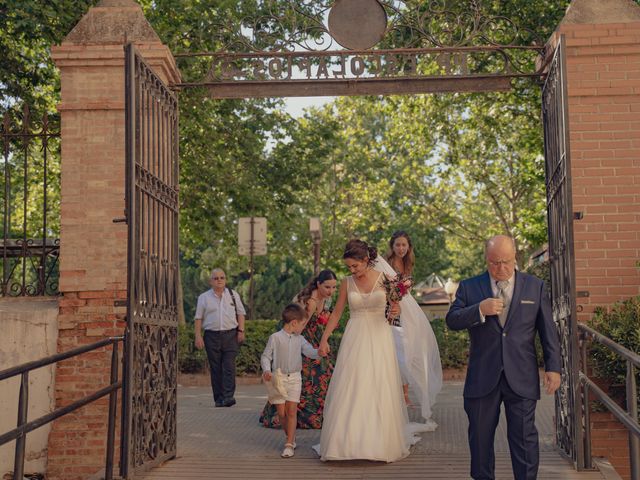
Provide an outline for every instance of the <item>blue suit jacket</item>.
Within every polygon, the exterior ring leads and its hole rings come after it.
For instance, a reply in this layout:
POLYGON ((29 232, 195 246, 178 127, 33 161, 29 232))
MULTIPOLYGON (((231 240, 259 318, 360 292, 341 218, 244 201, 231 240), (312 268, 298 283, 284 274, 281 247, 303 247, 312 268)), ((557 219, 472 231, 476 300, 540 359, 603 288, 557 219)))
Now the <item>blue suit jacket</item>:
POLYGON ((561 372, 561 362, 558 330, 553 320, 550 302, 543 281, 533 276, 516 271, 513 295, 504 329, 501 327, 497 315, 486 316, 484 324, 480 321, 479 302, 493 296, 488 272, 476 277, 462 281, 458 288, 455 300, 452 304, 446 317, 446 324, 453 330, 469 329, 470 338, 470 349, 467 375, 464 390, 464 396, 474 398, 485 396, 495 388, 503 370, 510 387, 515 393, 525 398, 540 399, 540 388, 535 346, 535 334, 539 333, 544 355, 545 371, 561 372))

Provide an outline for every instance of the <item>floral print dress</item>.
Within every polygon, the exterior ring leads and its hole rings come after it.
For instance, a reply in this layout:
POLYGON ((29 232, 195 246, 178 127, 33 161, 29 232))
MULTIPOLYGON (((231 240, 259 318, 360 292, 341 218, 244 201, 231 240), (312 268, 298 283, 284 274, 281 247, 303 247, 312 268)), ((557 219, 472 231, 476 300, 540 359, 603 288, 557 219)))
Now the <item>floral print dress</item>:
MULTIPOLYGON (((314 360, 303 356, 302 363, 302 391, 297 413, 297 429, 322 429, 324 404, 327 391, 334 367, 335 353, 331 352, 328 356, 319 360, 314 360)), ((302 334, 314 347, 318 348, 324 329, 325 318, 328 318, 329 312, 323 311, 320 315, 320 322, 318 322, 318 314, 314 313, 309 320, 302 334)), ((270 428, 279 428, 280 424, 275 405, 266 403, 259 420, 263 426, 270 428)), ((279 324, 278 329, 283 326, 279 324)))

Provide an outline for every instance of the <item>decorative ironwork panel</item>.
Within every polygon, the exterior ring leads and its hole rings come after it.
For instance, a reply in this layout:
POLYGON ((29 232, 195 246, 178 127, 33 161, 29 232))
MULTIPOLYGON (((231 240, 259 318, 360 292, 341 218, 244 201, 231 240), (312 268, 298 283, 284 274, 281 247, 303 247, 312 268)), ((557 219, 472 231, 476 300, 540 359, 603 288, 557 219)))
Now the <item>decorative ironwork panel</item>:
POLYGON ((23 296, 58 295, 58 262, 60 246, 59 231, 60 155, 59 128, 57 117, 53 123, 46 113, 34 122, 26 105, 19 119, 6 112, 0 127, 1 148, 3 163, 0 181, 2 192, 2 210, 3 224, 1 250, 2 256, 0 286, 0 296, 23 296))
POLYGON ((126 166, 127 170, 126 213, 129 233, 128 248, 128 294, 125 408, 123 419, 122 465, 124 478, 176 456, 177 339, 178 225, 178 100, 135 50, 132 44, 126 46, 126 166))
POLYGON ((575 298, 575 273, 573 243, 573 222, 568 114, 566 82, 566 70, 564 54, 564 37, 562 37, 554 54, 543 89, 543 115, 549 240, 549 258, 551 273, 551 293, 554 319, 559 329, 561 343, 562 365, 562 384, 556 395, 556 441, 562 451, 580 465, 583 459, 581 413, 581 400, 579 396, 578 360, 579 356, 575 298))
POLYGON ((215 37, 222 46, 221 51, 241 53, 267 51, 273 52, 298 51, 326 51, 338 48, 367 49, 379 43, 385 48, 473 47, 490 45, 498 47, 520 46, 536 44, 542 48, 544 41, 531 30, 520 28, 511 18, 491 14, 484 10, 480 1, 472 0, 456 2, 413 0, 291 0, 287 1, 267 0, 260 3, 256 11, 243 17, 237 14, 219 15, 222 20, 213 30, 215 37), (363 37, 372 40, 362 44, 363 37))
POLYGON ((431 91, 479 91, 508 89, 503 80, 518 77, 539 77, 542 72, 536 69, 535 59, 544 50, 544 43, 530 31, 521 28, 509 18, 488 13, 477 0, 457 2, 410 0, 334 0, 330 1, 300 0, 279 1, 268 0, 254 6, 256 10, 243 17, 236 12, 225 15, 224 10, 217 13, 221 21, 213 28, 212 36, 220 46, 219 51, 176 55, 196 59, 199 63, 200 77, 178 87, 207 86, 215 98, 232 98, 246 96, 314 95, 320 85, 327 88, 324 95, 377 94, 402 92, 394 82, 410 84, 408 93, 431 91), (436 80, 445 78, 457 86, 453 89, 433 85, 436 80), (243 83, 247 90, 229 90, 228 85, 243 83), (367 84, 372 90, 352 88, 356 85, 367 84), (351 88, 338 88, 350 81, 351 88), (288 84, 289 90, 277 87, 282 84, 288 84))

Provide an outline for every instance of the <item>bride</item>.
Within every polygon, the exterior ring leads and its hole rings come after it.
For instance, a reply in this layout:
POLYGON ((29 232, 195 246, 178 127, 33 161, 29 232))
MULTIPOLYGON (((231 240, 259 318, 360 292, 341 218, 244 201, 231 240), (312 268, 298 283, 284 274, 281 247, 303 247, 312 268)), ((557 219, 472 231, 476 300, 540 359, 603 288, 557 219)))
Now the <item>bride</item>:
POLYGON ((413 433, 425 430, 424 424, 410 424, 402 392, 402 383, 391 329, 385 316, 386 292, 382 285, 383 273, 373 269, 377 255, 376 249, 359 240, 351 240, 345 248, 343 259, 352 275, 341 283, 338 299, 319 345, 319 353, 324 356, 329 352, 328 338, 336 327, 347 301, 349 305, 350 317, 342 338, 334 371, 325 402, 324 419, 319 446, 314 447, 323 460, 339 460, 362 459, 390 462, 400 460, 408 455, 410 446, 419 439, 413 433))

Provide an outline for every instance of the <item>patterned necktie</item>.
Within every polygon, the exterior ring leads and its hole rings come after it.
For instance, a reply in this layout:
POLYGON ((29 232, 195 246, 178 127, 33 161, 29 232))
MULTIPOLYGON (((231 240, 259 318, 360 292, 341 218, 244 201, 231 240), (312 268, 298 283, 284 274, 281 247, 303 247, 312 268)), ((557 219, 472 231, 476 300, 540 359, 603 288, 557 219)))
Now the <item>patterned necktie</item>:
POLYGON ((507 290, 509 283, 508 281, 498 281, 496 283, 498 290, 498 296, 503 302, 504 307, 499 315, 498 314, 500 324, 503 328, 505 325, 509 310, 510 300, 507 293, 507 290))

